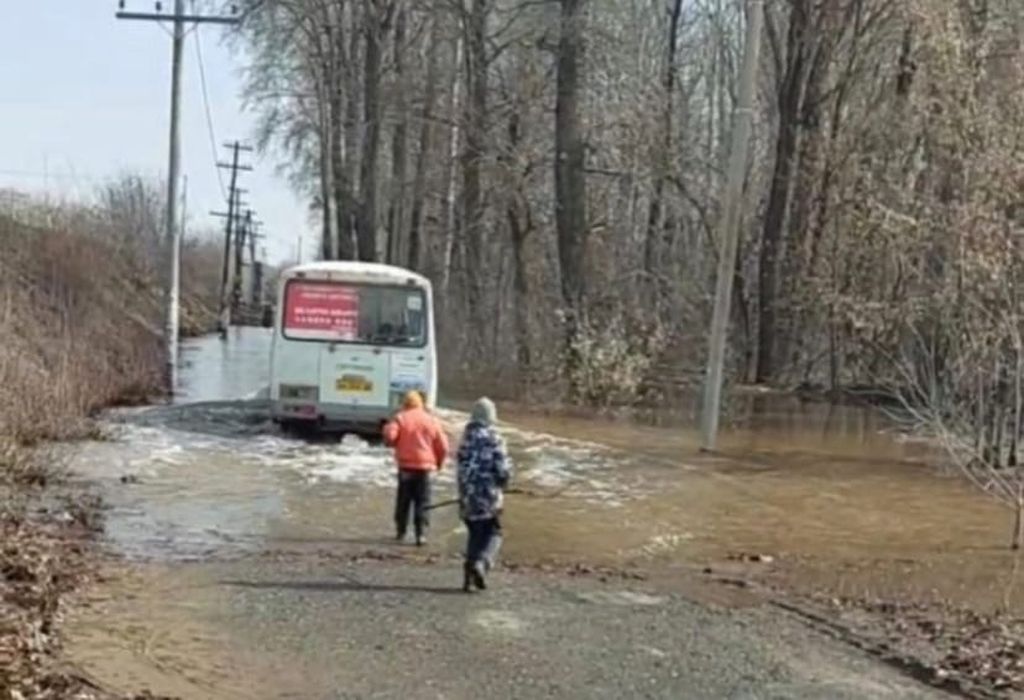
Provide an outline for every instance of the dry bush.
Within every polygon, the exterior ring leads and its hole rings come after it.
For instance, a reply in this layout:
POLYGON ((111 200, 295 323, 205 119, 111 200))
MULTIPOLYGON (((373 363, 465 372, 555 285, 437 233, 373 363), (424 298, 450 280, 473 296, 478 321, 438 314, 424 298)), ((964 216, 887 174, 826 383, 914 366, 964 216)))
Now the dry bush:
POLYGON ((0 351, 0 434, 22 444, 35 444, 42 440, 68 438, 85 434, 87 418, 103 407, 119 403, 142 401, 160 390, 161 349, 158 332, 159 295, 128 260, 94 237, 25 225, 8 219, 0 219, 0 248, 5 252, 0 283, 0 336, 5 339, 0 351))
POLYGON ((665 347, 667 335, 659 325, 646 323, 621 311, 616 311, 600 322, 592 320, 583 324, 583 328, 574 337, 572 347, 566 350, 571 357, 565 364, 568 370, 566 379, 579 395, 574 398, 579 402, 596 408, 635 403, 639 399, 652 364, 659 359, 665 347))
POLYGON ((1024 67, 1013 27, 997 21, 1002 16, 972 17, 953 7, 921 0, 906 5, 915 24, 914 85, 898 102, 878 112, 866 135, 860 170, 852 185, 858 196, 847 220, 853 243, 843 250, 843 277, 830 299, 843 330, 854 340, 850 364, 901 400, 903 417, 913 429, 935 436, 966 479, 1015 513, 1012 546, 1024 547, 1024 308, 1020 193, 1024 183, 1024 67))
POLYGON ((182 287, 181 332, 184 337, 194 337, 210 332, 215 327, 219 299, 222 270, 222 245, 210 234, 194 240, 187 241, 183 247, 181 263, 182 273, 182 287))

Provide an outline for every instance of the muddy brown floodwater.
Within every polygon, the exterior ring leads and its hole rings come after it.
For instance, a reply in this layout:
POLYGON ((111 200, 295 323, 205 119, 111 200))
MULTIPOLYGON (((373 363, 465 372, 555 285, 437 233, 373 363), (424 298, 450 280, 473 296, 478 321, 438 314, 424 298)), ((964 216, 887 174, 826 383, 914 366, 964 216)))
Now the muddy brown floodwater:
MULTIPOLYGON (((556 529, 561 554, 573 549, 610 562, 627 562, 653 569, 718 564, 750 554, 773 559, 770 567, 759 564, 739 568, 805 593, 950 602, 985 611, 1005 607, 1020 611, 1024 600, 1015 579, 1014 557, 1008 548, 1012 515, 955 477, 937 469, 943 457, 919 442, 902 439, 889 425, 865 409, 807 404, 785 397, 760 397, 748 400, 754 409, 724 436, 719 455, 701 454, 696 432, 681 425, 652 427, 617 421, 530 415, 506 410, 505 417, 524 430, 546 430, 563 437, 593 441, 623 454, 606 478, 625 487, 623 499, 610 510, 577 509, 565 533, 556 529)), ((532 533, 527 542, 544 542, 542 519, 525 515, 522 528, 532 533)), ((523 512, 540 506, 534 502, 520 505, 523 512)))
MULTIPOLYGON (((722 437, 720 454, 703 455, 685 417, 668 413, 651 422, 534 412, 521 406, 502 405, 503 428, 517 469, 516 483, 531 494, 509 496, 505 558, 520 563, 571 563, 640 568, 669 580, 677 572, 732 568, 799 592, 953 601, 984 611, 1008 603, 1019 611, 1024 601, 1013 583, 1013 561, 1007 547, 1011 516, 956 478, 941 476, 933 465, 941 458, 922 443, 903 439, 870 410, 803 403, 787 397, 752 395, 734 399, 735 419, 722 437), (748 554, 772 561, 740 566, 731 562, 748 554)), ((266 385, 268 337, 263 330, 237 330, 225 344, 215 338, 196 341, 184 351, 183 396, 177 405, 111 413, 108 426, 112 440, 85 445, 72 458, 75 471, 100 486, 108 503, 107 534, 112 550, 146 564, 145 572, 105 592, 111 599, 153 594, 161 586, 189 586, 188 576, 179 564, 286 552, 321 551, 340 545, 372 548, 385 545, 390 525, 392 469, 387 450, 355 440, 319 444, 295 441, 278 434, 267 421, 259 391, 266 385)), ((110 662, 112 648, 148 644, 130 635, 142 622, 108 616, 81 619, 70 647, 88 666, 110 662)), ((457 554, 463 538, 451 508, 436 511, 431 548, 439 554, 457 554)), ((189 634, 210 646, 191 650, 208 668, 196 670, 216 678, 222 660, 193 621, 167 624, 186 648, 189 634)), ((454 489, 450 471, 438 479, 436 499, 446 498, 454 489)), ((441 414, 455 433, 465 415, 448 408, 441 414)))

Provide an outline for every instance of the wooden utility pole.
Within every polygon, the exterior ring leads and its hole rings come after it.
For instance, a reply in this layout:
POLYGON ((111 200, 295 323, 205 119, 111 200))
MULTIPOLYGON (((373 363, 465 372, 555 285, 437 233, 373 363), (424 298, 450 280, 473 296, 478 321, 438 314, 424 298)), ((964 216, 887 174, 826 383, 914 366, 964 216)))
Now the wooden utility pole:
MULTIPOLYGON (((226 218, 218 317, 219 329, 223 336, 230 324, 230 316, 226 317, 232 307, 228 302, 228 291, 231 274, 232 243, 235 239, 241 207, 239 195, 245 191, 238 187, 238 177, 240 172, 252 171, 252 167, 240 163, 240 153, 251 152, 253 148, 236 141, 224 145, 232 151, 231 162, 218 162, 218 167, 231 170, 228 198, 228 212, 211 212, 211 215, 226 218)), ((235 270, 235 275, 240 274, 240 270, 235 270)))
POLYGON ((257 306, 262 303, 262 293, 263 264, 257 254, 257 241, 265 238, 265 234, 260 231, 265 223, 253 217, 249 222, 247 237, 249 252, 249 262, 252 274, 250 279, 249 302, 257 306))
POLYGON ((253 217, 252 209, 247 209, 244 216, 240 216, 239 225, 236 229, 234 257, 234 274, 232 278, 231 305, 232 315, 238 316, 242 299, 242 282, 244 263, 244 253, 247 237, 251 232, 253 217))
POLYGON ((229 25, 238 23, 239 19, 235 17, 186 14, 185 0, 175 0, 173 15, 161 12, 147 13, 125 11, 125 0, 120 0, 117 19, 169 22, 173 25, 172 38, 171 103, 168 172, 165 229, 165 245, 168 259, 166 296, 167 300, 165 339, 167 350, 167 370, 165 379, 169 393, 173 395, 176 388, 177 378, 179 324, 179 276, 176 271, 175 251, 180 246, 177 209, 181 154, 180 139, 180 102, 183 47, 186 32, 185 27, 189 24, 213 23, 229 25))
POLYGON ((764 0, 748 0, 747 30, 737 105, 735 110, 729 166, 722 200, 723 205, 718 234, 720 243, 714 308, 712 319, 702 415, 702 449, 710 451, 715 449, 719 425, 724 367, 735 264, 738 246, 739 224, 743 206, 743 186, 747 164, 759 59, 764 7, 764 0))

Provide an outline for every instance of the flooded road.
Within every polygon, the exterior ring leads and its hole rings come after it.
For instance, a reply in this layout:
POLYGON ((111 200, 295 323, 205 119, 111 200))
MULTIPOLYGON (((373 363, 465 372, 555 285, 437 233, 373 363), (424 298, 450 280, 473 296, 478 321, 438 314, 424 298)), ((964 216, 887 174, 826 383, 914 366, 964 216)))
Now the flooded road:
MULTIPOLYGON (((814 584, 830 585, 848 593, 916 586, 926 593, 956 599, 968 593, 990 604, 1004 599, 1009 516, 956 478, 941 476, 929 462, 938 458, 919 442, 901 440, 881 419, 864 409, 808 404, 778 396, 743 397, 715 456, 700 453, 697 433, 667 413, 661 425, 587 417, 531 413, 514 406, 501 406, 504 432, 517 467, 517 484, 534 495, 510 496, 508 558, 525 562, 580 561, 607 565, 694 566, 739 554, 764 554, 805 571, 814 584), (936 569, 970 563, 971 576, 935 577, 936 569)), ((74 470, 102 484, 109 505, 107 531, 116 549, 132 558, 155 560, 195 559, 340 542, 379 544, 389 534, 393 468, 388 450, 353 439, 313 444, 281 436, 270 423, 259 395, 266 385, 268 337, 263 329, 234 329, 228 343, 212 338, 193 342, 183 352, 182 391, 175 405, 114 413, 107 427, 112 441, 87 445, 74 457, 74 470)), ((454 555, 462 543, 453 508, 436 510, 435 546, 454 555)), ((465 416, 456 410, 440 411, 455 438, 465 416)), ((451 471, 439 475, 436 499, 452 495, 451 471)))
MULTIPOLYGON (((738 399, 733 424, 723 436, 721 454, 700 454, 696 434, 679 415, 663 414, 657 424, 532 412, 512 405, 498 407, 517 472, 516 485, 529 493, 509 496, 505 558, 511 562, 641 568, 666 581, 709 565, 724 571, 752 553, 772 562, 749 565, 765 580, 809 592, 911 596, 965 601, 980 607, 1022 602, 1010 584, 1009 516, 953 478, 937 476, 925 445, 901 439, 869 411, 821 406, 778 397, 752 396, 738 399)), ((212 584, 216 577, 237 576, 236 562, 299 562, 390 549, 393 465, 387 449, 357 440, 311 443, 284 437, 269 422, 261 393, 267 382, 268 335, 261 329, 234 329, 227 343, 214 338, 193 341, 183 353, 182 394, 174 405, 114 412, 105 426, 111 440, 84 445, 73 458, 73 471, 97 484, 109 506, 106 529, 112 550, 143 566, 102 594, 111 602, 79 620, 69 646, 82 664, 97 673, 174 688, 176 684, 211 683, 239 660, 223 656, 225 592, 212 584), (171 660, 153 660, 151 634, 171 660), (190 659, 208 659, 189 680, 190 659), (180 604, 161 608, 177 594, 180 604)), ((429 557, 457 557, 464 536, 451 507, 435 511, 429 557)), ((434 498, 441 501, 455 491, 450 469, 439 476, 434 498)), ((455 437, 466 416, 447 408, 440 413, 455 437)), ((268 657, 244 665, 273 668, 268 657)))

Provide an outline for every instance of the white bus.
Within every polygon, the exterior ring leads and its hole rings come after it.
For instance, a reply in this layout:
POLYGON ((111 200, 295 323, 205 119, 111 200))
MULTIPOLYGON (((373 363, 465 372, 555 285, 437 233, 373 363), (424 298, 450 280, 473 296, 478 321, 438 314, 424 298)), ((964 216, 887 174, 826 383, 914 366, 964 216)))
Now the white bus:
POLYGON ((437 390, 437 367, 431 283, 422 276, 401 268, 378 264, 354 262, 319 262, 295 266, 281 274, 271 354, 270 393, 273 420, 285 428, 330 430, 376 436, 408 390, 421 390, 429 407, 435 406, 437 390))

